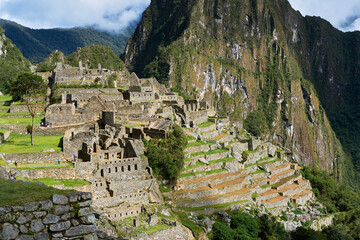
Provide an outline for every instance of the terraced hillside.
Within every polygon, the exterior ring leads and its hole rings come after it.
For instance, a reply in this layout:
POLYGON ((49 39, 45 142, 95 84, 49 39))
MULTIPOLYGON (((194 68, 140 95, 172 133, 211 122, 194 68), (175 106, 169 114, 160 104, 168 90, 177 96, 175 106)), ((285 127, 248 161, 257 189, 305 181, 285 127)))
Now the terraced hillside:
POLYGON ((300 172, 301 168, 295 163, 288 162, 286 151, 264 142, 251 138, 245 133, 239 133, 228 127, 226 123, 213 123, 194 129, 185 129, 189 139, 184 167, 177 184, 172 193, 168 193, 166 197, 171 197, 177 209, 185 211, 200 211, 227 207, 233 205, 239 205, 253 203, 265 206, 268 210, 286 207, 289 201, 299 205, 304 205, 313 195, 309 181, 304 179, 300 172))

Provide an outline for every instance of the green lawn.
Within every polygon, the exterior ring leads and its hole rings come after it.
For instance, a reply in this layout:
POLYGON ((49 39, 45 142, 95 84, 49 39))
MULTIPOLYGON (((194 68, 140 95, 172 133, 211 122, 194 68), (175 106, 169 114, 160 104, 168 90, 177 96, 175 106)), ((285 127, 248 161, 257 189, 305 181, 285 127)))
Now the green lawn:
POLYGON ((12 101, 12 97, 9 95, 0 95, 0 102, 12 101))
POLYGON ((191 230, 196 238, 197 240, 201 232, 203 232, 203 231, 202 227, 201 227, 194 222, 189 219, 186 213, 180 212, 176 212, 178 213, 175 213, 182 224, 191 230))
MULTIPOLYGON (((30 102, 30 105, 41 105, 46 104, 46 101, 42 101, 38 102, 30 102)), ((15 102, 12 104, 17 105, 26 105, 26 103, 24 102, 15 102)))
MULTIPOLYGON (((2 112, 4 113, 0 112, 0 117, 1 115, 6 116, 18 115, 22 115, 24 116, 29 115, 30 117, 30 113, 28 112, 15 113, 11 113, 7 112, 8 113, 2 112)), ((41 115, 42 113, 40 112, 38 113, 37 114, 37 115, 41 115)))
POLYGON ((10 109, 10 106, 0 106, 0 109, 10 109))
POLYGON ((50 199, 52 194, 56 193, 61 194, 68 194, 74 191, 70 190, 66 190, 66 191, 53 188, 33 183, 24 183, 17 181, 12 182, 8 180, 0 179, 0 206, 4 206, 8 205, 12 206, 21 205, 30 202, 38 201, 50 199))
POLYGON ((11 130, 7 129, 0 129, 0 133, 3 134, 11 130))
POLYGON ((217 170, 205 171, 193 172, 181 174, 180 177, 181 178, 187 177, 190 176, 196 176, 196 175, 204 173, 208 175, 215 173, 219 173, 224 172, 229 170, 225 169, 215 169, 217 170))
POLYGON ((36 135, 34 137, 34 146, 31 145, 30 135, 23 135, 12 133, 9 138, 6 142, 0 145, 0 153, 32 153, 41 152, 45 149, 52 148, 57 152, 61 152, 62 149, 60 145, 61 139, 63 135, 40 136, 36 135))
POLYGON ((205 122, 200 124, 199 123, 198 128, 203 128, 208 127, 216 123, 212 122, 205 122))
POLYGON ((231 202, 227 203, 214 205, 198 207, 190 208, 182 207, 178 207, 178 209, 186 211, 196 211, 205 210, 207 208, 222 208, 227 207, 233 205, 249 202, 248 200, 245 200, 241 201, 231 202))
POLYGON ((64 187, 71 187, 82 186, 92 184, 82 179, 59 179, 47 178, 31 179, 23 178, 19 177, 19 179, 27 181, 36 182, 42 182, 47 185, 59 185, 64 184, 64 187))
MULTIPOLYGON (((32 123, 32 119, 31 117, 19 118, 4 117, 0 117, 0 124, 5 124, 22 125, 31 125, 32 123)), ((44 117, 35 117, 35 124, 40 124, 40 123, 43 118, 44 117)))
POLYGON ((187 147, 192 147, 204 145, 212 145, 215 143, 206 142, 198 140, 194 141, 196 142, 188 142, 187 146, 185 147, 189 148, 187 147))
MULTIPOLYGON (((15 169, 22 170, 32 170, 45 169, 62 168, 73 167, 75 166, 71 163, 64 162, 59 164, 57 162, 57 158, 56 160, 55 158, 53 163, 43 163, 25 164, 18 164, 18 167, 15 169)), ((8 165, 8 167, 13 168, 15 168, 15 165, 8 165)))
POLYGON ((216 150, 211 150, 207 152, 196 152, 191 154, 191 157, 193 157, 201 155, 210 155, 220 153, 226 152, 229 150, 225 149, 214 149, 216 150))

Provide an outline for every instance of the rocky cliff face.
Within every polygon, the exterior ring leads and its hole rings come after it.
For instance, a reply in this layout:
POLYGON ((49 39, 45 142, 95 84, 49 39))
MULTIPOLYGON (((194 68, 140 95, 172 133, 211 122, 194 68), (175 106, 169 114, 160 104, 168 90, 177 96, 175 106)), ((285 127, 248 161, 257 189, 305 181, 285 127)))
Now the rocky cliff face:
MULTIPOLYGON (((337 31, 327 24, 325 31, 317 31, 324 25, 323 21, 315 18, 304 18, 297 12, 293 10, 286 0, 193 0, 173 1, 153 0, 145 12, 141 21, 127 45, 125 52, 125 63, 138 73, 147 76, 151 75, 190 96, 211 101, 217 109, 220 115, 229 115, 231 120, 276 143, 283 146, 291 151, 293 160, 309 165, 318 165, 341 178, 345 171, 345 166, 351 166, 351 162, 344 164, 344 154, 327 117, 334 109, 338 109, 347 94, 340 84, 342 79, 336 79, 337 65, 341 59, 338 54, 332 58, 331 51, 326 55, 323 48, 330 49, 343 39, 332 36, 333 41, 327 44, 326 36, 333 31, 345 38, 351 38, 351 34, 347 35, 337 31), (325 75, 320 82, 317 74, 322 71, 325 75)), ((352 68, 346 69, 351 62, 344 60, 342 66, 349 74, 357 72, 352 68)), ((354 91, 350 83, 348 91, 354 91)))

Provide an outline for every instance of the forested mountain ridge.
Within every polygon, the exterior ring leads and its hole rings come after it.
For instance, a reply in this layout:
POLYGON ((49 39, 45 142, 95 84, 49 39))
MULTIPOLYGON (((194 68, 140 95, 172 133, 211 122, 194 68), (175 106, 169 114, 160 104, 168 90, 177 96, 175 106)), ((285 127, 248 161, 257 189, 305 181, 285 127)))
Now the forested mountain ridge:
POLYGON ((8 38, 12 40, 15 45, 20 49, 25 57, 31 61, 42 62, 53 50, 58 50, 62 52, 66 55, 73 53, 79 47, 83 47, 87 45, 96 44, 108 46, 118 55, 122 53, 128 39, 136 26, 135 22, 121 32, 116 34, 97 30, 91 27, 81 28, 80 27, 68 29, 54 28, 56 29, 32 29, 10 21, 0 19, 0 25, 5 31, 8 38))
POLYGON ((125 50, 125 64, 142 76, 154 76, 189 96, 211 101, 221 115, 229 115, 232 120, 238 123, 254 134, 264 137, 289 149, 293 160, 307 165, 318 165, 341 178, 345 176, 353 179, 351 158, 353 163, 358 166, 358 150, 356 146, 357 133, 359 97, 359 64, 353 64, 359 62, 359 33, 342 33, 320 18, 302 17, 300 13, 292 9, 287 0, 226 0, 222 1, 196 0, 171 1, 153 0, 144 13, 141 21, 129 41, 125 50), (344 153, 333 128, 345 149, 344 153), (344 124, 340 117, 345 118, 348 124, 344 124))

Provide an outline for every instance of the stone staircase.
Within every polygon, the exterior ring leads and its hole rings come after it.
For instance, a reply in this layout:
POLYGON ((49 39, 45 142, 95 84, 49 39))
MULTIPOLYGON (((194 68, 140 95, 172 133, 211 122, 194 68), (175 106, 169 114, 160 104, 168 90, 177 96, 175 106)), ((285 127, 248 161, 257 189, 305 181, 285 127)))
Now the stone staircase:
POLYGON ((247 157, 249 158, 242 162, 234 156, 230 141, 235 142, 233 135, 222 134, 224 135, 216 135, 221 139, 226 138, 223 144, 197 141, 196 146, 191 145, 186 149, 187 155, 185 166, 172 195, 173 203, 179 210, 190 211, 194 211, 215 208, 221 206, 228 206, 243 202, 261 204, 268 208, 287 207, 287 204, 290 200, 298 204, 303 204, 313 196, 309 182, 303 179, 299 171, 301 168, 296 164, 284 160, 279 150, 272 154, 268 154, 266 145, 258 146, 254 151, 247 151, 247 157))

